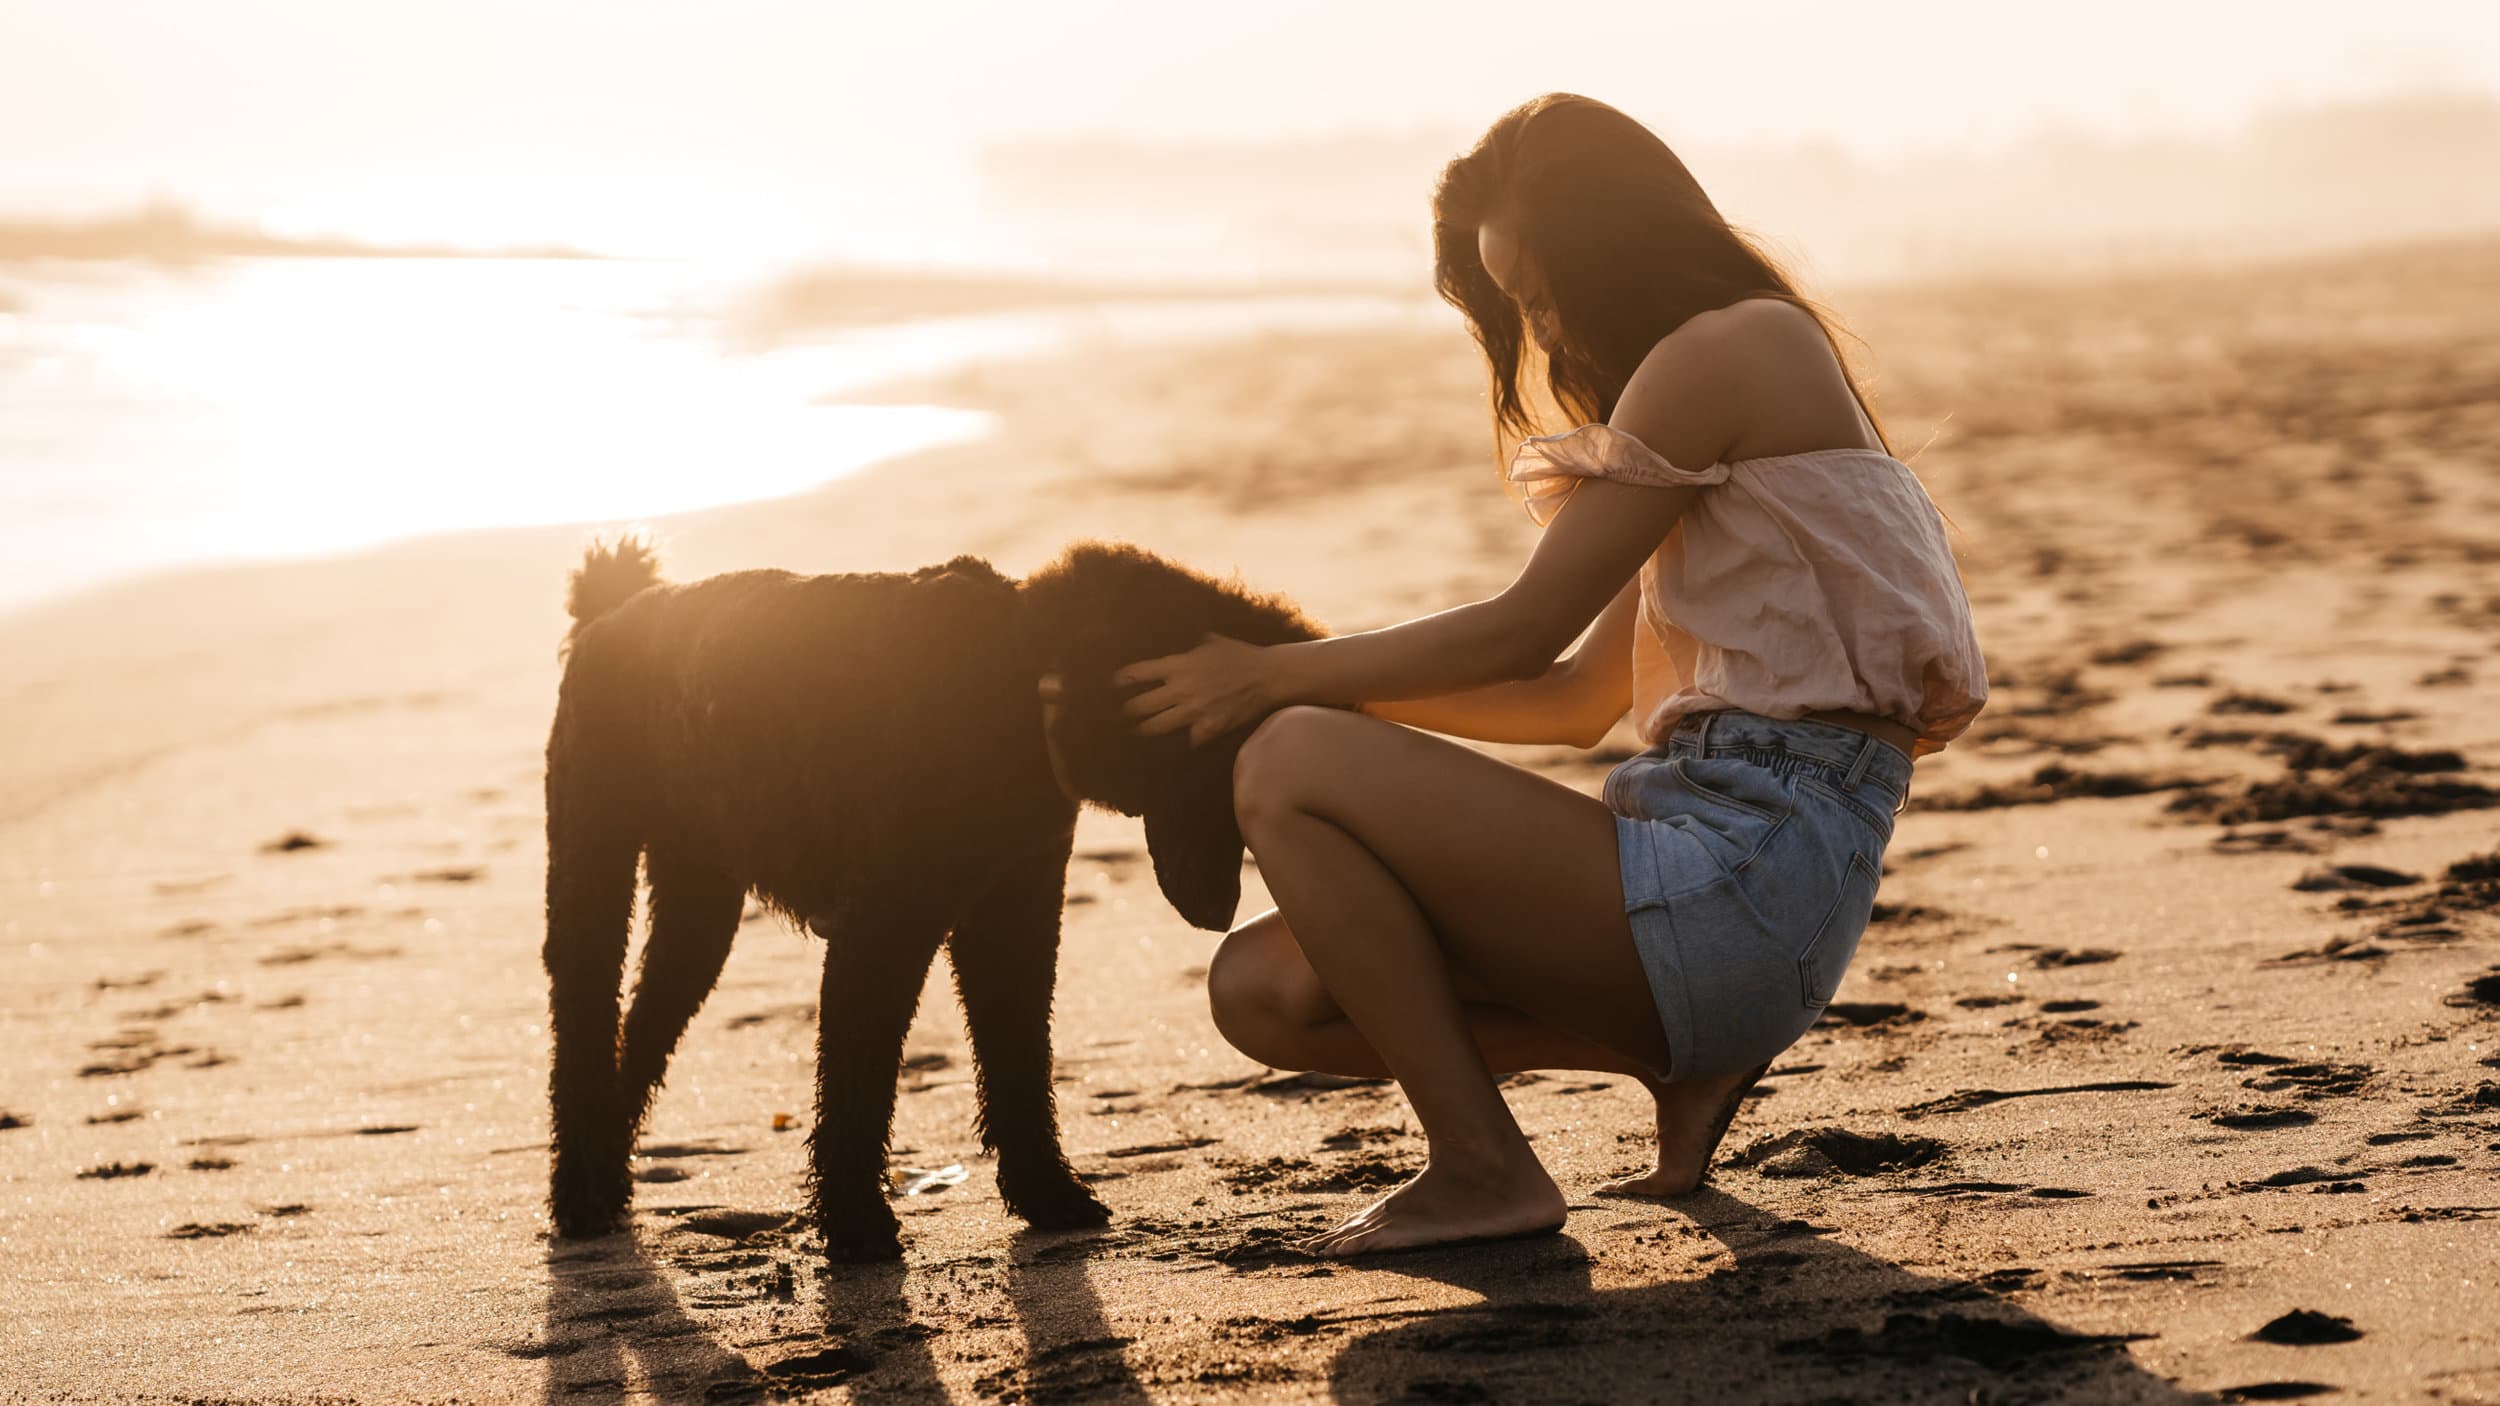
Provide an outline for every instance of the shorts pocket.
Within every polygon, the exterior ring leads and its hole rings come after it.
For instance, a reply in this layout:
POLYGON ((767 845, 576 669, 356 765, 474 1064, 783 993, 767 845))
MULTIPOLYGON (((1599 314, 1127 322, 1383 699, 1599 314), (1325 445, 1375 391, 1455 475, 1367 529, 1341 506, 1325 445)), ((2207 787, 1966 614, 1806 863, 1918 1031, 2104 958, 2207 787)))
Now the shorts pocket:
POLYGON ((1763 819, 1777 821, 1789 817, 1796 804, 1785 777, 1773 769, 1738 756, 1680 756, 1672 764, 1679 779, 1693 792, 1763 819))
POLYGON ((1802 997, 1805 1007, 1820 1010, 1833 999, 1869 923, 1879 879, 1878 871, 1862 852, 1851 850, 1838 893, 1798 961, 1802 997))
MULTIPOLYGON (((1892 827, 1890 813, 1881 814, 1863 799, 1846 791, 1828 779, 1802 771, 1797 778, 1797 784, 1819 798, 1839 806, 1860 823, 1879 845, 1888 845, 1892 827)), ((1872 788, 1872 793, 1878 796, 1889 795, 1879 787, 1872 788)))

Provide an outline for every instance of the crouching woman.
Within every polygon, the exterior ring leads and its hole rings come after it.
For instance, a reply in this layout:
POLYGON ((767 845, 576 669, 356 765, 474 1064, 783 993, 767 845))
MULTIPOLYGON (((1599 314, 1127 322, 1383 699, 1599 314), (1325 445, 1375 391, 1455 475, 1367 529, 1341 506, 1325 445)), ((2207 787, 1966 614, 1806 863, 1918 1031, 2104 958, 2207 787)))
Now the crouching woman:
POLYGON ((1120 672, 1139 731, 1211 738, 1256 723, 1235 767, 1238 820, 1277 906, 1232 930, 1210 966, 1215 1023, 1241 1051, 1272 1066, 1394 1078, 1411 1101, 1431 1151, 1421 1174, 1310 1244, 1331 1255, 1556 1231, 1566 1200, 1511 1116, 1495 1080, 1513 1070, 1600 1070, 1639 1078, 1656 1098, 1657 1168, 1607 1189, 1663 1197, 1694 1188, 1748 1089, 1830 1002, 1859 943, 1914 762, 1967 727, 1986 699, 1986 672, 1939 513, 1869 415, 1824 323, 1779 270, 1729 227, 1667 146, 1603 103, 1556 94, 1517 108, 1445 171, 1434 198, 1438 289, 1461 310, 1489 361, 1498 434, 1531 435, 1522 381, 1541 360, 1547 392, 1578 427, 1519 442, 1507 475, 1544 531, 1514 583, 1497 596, 1366 633, 1261 648, 1222 638, 1120 672), (1599 800, 1441 736, 1594 746, 1629 709, 1647 750, 1614 768, 1599 800))

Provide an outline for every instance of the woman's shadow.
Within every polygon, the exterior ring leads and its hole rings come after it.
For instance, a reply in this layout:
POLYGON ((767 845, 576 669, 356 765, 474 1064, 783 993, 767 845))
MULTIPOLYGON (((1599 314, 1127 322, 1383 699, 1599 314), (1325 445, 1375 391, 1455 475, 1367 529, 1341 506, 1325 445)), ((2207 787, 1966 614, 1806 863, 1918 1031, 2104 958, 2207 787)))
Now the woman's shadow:
POLYGON ((1706 1272, 1661 1283, 1600 1290, 1586 1251, 1566 1238, 1535 1251, 1516 1245, 1383 1258, 1375 1267, 1443 1282, 1479 1294, 1481 1304, 1427 1313, 1351 1340, 1330 1362, 1330 1397, 1339 1403, 1436 1402, 1824 1401, 1863 1399, 1960 1402, 2006 1398, 2147 1402, 2209 1401, 2138 1366, 2119 1337, 2094 1336, 2061 1327, 2007 1302, 2002 1291, 2039 1281, 2033 1270, 2003 1270, 1980 1281, 1925 1276, 1826 1239, 1831 1228, 1788 1219, 1707 1187, 1659 1218, 1656 1237, 1635 1237, 1688 1264, 1700 1256, 1706 1272))

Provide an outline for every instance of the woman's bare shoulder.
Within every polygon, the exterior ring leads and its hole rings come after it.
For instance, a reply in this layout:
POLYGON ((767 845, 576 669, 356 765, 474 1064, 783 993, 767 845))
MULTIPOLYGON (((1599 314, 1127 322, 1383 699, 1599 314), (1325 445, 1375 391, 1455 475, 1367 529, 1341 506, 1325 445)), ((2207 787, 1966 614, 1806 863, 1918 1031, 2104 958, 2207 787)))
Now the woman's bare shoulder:
POLYGON ((1806 308, 1779 298, 1749 298, 1693 316, 1657 343, 1628 382, 1614 422, 1681 465, 1858 446, 1861 434, 1853 395, 1822 325, 1806 308), (1676 440, 1687 454, 1711 455, 1696 462, 1661 447, 1651 433, 1676 440), (1624 421, 1626 411, 1650 427, 1651 435, 1624 421))
POLYGON ((1723 363, 1732 359, 1753 369, 1792 367, 1800 360, 1830 360, 1830 347, 1821 323, 1806 308, 1780 298, 1752 297, 1694 315, 1658 342, 1640 369, 1686 367, 1704 359, 1723 363))

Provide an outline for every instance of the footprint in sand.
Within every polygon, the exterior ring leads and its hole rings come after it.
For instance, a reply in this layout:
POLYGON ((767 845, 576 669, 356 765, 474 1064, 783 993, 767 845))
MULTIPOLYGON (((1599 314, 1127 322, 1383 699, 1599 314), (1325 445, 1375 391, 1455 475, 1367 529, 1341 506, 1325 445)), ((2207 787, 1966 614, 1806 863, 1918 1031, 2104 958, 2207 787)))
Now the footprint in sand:
POLYGON ((2117 1080, 2013 1090, 1958 1090, 1951 1094, 1904 1107, 1899 1114, 1906 1119, 1963 1112, 2008 1100, 2102 1092, 2140 1092, 2165 1090, 2175 1087, 2172 1083, 2146 1080, 2117 1080))
POLYGON ((737 1241, 745 1241, 787 1228, 795 1218, 787 1213, 759 1212, 713 1209, 681 1217, 677 1227, 690 1233, 737 1241))
POLYGON ((2343 864, 2309 872, 2290 885, 2294 890, 2305 892, 2343 892, 2407 886, 2422 882, 2423 876, 2367 864, 2343 864))
POLYGON ((2219 1127, 2237 1130, 2261 1130, 2305 1126, 2316 1123, 2316 1115, 2303 1109, 2255 1105, 2242 1105, 2234 1109, 2202 1112, 2190 1115, 2219 1127))
POLYGON ((1728 1159, 1730 1166, 1753 1168, 1770 1177, 1811 1177, 1832 1173, 1865 1176, 1925 1166, 1946 1155, 1947 1145, 1937 1139, 1893 1134, 1862 1134, 1839 1128, 1800 1129, 1759 1139, 1728 1159))
POLYGON ((2333 1169, 2304 1165, 2251 1181, 2232 1184, 2235 1190, 2271 1190, 2305 1187, 2314 1193, 2337 1194, 2358 1194, 2366 1191, 2365 1180, 2371 1173, 2368 1169, 2333 1169))
POLYGON ((2035 968, 2044 970, 2075 966, 2100 964, 2118 960, 2123 954, 2115 950, 2100 948, 2071 949, 2052 946, 2034 952, 2030 960, 2035 968))
POLYGON ((2473 1005, 2500 1006, 2500 967, 2490 972, 2471 979, 2461 991, 2446 999, 2452 1005, 2473 1005))
POLYGON ((2365 1335, 2349 1319, 2305 1309, 2294 1309, 2270 1321, 2249 1335, 2252 1340, 2284 1345, 2307 1346, 2355 1341, 2365 1335))
POLYGON ((2218 1056, 2225 1065, 2259 1065, 2262 1072, 2243 1077, 2242 1086, 2258 1092, 2290 1092, 2302 1100, 2350 1096, 2360 1091, 2377 1072, 2370 1066, 2356 1063, 2320 1062, 2297 1063, 2257 1052, 2238 1052, 2218 1056))
POLYGON ((377 960, 400 957, 404 950, 397 946, 360 947, 342 941, 320 944, 304 944, 277 949, 257 959, 259 965, 275 967, 302 964, 331 957, 341 957, 360 960, 377 960))
POLYGON ((2128 797, 2169 790, 2187 791, 2192 795, 2214 783, 2210 779, 2180 775, 2160 776, 2127 771, 2082 772, 2057 761, 2041 766, 2023 781, 1983 785, 1970 790, 1931 798, 1921 802, 1922 808, 1941 811, 1974 811, 2018 806, 2050 804, 2070 799, 2128 797))
POLYGON ((1925 1014, 1901 1003, 1891 1002, 1831 1002, 1825 1006, 1822 1021, 1835 1025, 1859 1028, 1899 1027, 1925 1020, 1925 1014))
POLYGON ((2001 1373, 2028 1369, 2040 1360, 2066 1360, 2070 1355, 2089 1350, 2116 1353, 2127 1343, 2154 1335, 2129 1333, 2094 1335, 2071 1331, 2046 1322, 2013 1322, 1948 1313, 1889 1312, 1879 1330, 1870 1331, 1853 1326, 1834 1328, 1816 1337, 1780 1342, 1777 1350, 1784 1355, 1810 1355, 1837 1364, 1857 1364, 1871 1357, 1926 1365, 1955 1357, 2001 1373))
POLYGON ((197 1047, 187 1045, 169 1046, 162 1044, 158 1032, 148 1029, 132 1029, 108 1039, 90 1042, 88 1049, 108 1057, 81 1067, 77 1072, 80 1078, 119 1077, 143 1072, 161 1061, 201 1054, 197 1047))
POLYGON ((2471 1089, 2457 1091, 2448 1102, 2424 1110, 2434 1115, 2465 1117, 2500 1111, 2500 1084, 2485 1082, 2471 1089))

